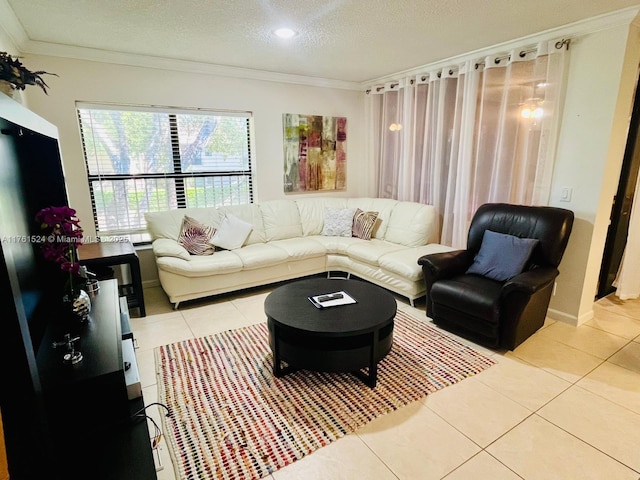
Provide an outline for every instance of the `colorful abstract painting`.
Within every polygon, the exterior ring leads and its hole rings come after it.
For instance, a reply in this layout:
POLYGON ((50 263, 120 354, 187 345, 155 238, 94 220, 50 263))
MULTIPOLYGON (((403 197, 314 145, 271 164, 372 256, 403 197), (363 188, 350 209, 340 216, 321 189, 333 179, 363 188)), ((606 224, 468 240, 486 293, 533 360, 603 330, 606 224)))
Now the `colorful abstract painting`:
POLYGON ((288 193, 310 192, 346 189, 346 163, 347 119, 343 117, 330 117, 314 115, 290 114, 283 114, 284 134, 284 191, 288 193))

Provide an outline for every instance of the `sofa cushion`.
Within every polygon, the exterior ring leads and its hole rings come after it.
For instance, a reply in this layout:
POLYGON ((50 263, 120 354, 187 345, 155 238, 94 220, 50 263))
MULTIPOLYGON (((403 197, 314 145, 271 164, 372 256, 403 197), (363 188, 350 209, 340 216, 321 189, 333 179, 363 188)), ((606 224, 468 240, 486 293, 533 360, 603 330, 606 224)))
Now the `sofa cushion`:
POLYGON ((334 254, 347 255, 348 248, 355 243, 362 242, 362 240, 355 237, 346 237, 328 236, 316 235, 308 237, 309 239, 322 245, 328 254, 334 254))
POLYGON ((192 277, 201 277, 231 273, 241 271, 243 267, 241 259, 232 251, 221 251, 209 256, 191 256, 190 260, 186 261, 175 257, 158 257, 156 261, 159 269, 180 275, 192 277))
POLYGON ((394 207, 391 213, 386 231, 385 230, 384 239, 390 242, 411 247, 429 244, 430 243, 437 243, 436 233, 437 229, 435 208, 433 206, 410 202, 398 202, 394 207))
POLYGON ((327 249, 322 244, 307 237, 298 237, 289 239, 277 240, 269 243, 269 245, 280 248, 285 251, 289 259, 296 260, 323 256, 327 254, 327 249))
POLYGON ((480 275, 498 281, 505 281, 522 272, 534 249, 539 242, 539 239, 520 238, 516 236, 485 230, 480 249, 476 255, 472 264, 465 273, 480 275))
POLYGON ((152 242, 152 246, 153 252, 156 257, 162 257, 162 256, 179 258, 185 260, 190 260, 190 255, 188 251, 174 240, 166 238, 158 238, 152 242))
POLYGON ((178 239, 178 244, 185 248, 189 254, 196 255, 213 255, 214 249, 210 242, 215 230, 213 227, 206 225, 187 215, 184 215, 180 233, 178 239))
POLYGON ((233 251, 240 259, 245 270, 257 269, 286 262, 289 260, 286 251, 281 248, 265 243, 263 244, 258 244, 248 245, 242 248, 233 251))
POLYGON ((387 271, 413 281, 419 281, 423 279, 422 267, 418 263, 418 259, 424 255, 445 252, 455 250, 451 247, 438 244, 430 244, 418 247, 404 248, 400 250, 385 254, 379 258, 378 263, 380 267, 387 271))
POLYGON ((442 308, 452 309, 450 306, 455 306, 454 314, 460 312, 465 315, 481 318, 490 323, 496 324, 499 318, 502 283, 484 277, 471 275, 462 275, 448 279, 442 279, 434 283, 431 292, 431 298, 435 312, 442 308))
POLYGON ((189 208, 187 209, 177 209, 159 212, 148 212, 144 214, 147 225, 147 229, 154 240, 158 238, 168 238, 177 241, 180 233, 184 216, 186 215, 204 224, 215 227, 219 222, 220 217, 215 208, 189 208))
POLYGON ((288 200, 276 200, 259 203, 262 216, 266 239, 266 241, 270 241, 290 238, 301 237, 303 233, 299 210, 295 202, 288 200))
POLYGON ((333 236, 352 237, 352 226, 355 209, 351 208, 339 209, 328 207, 325 210, 324 224, 322 232, 322 235, 327 236, 333 236))
POLYGON ((300 216, 303 233, 304 236, 317 235, 321 235, 324 226, 325 208, 331 208, 340 209, 347 208, 347 200, 343 198, 322 197, 324 198, 307 198, 295 200, 300 216))
POLYGON ((383 256, 389 253, 404 249, 404 247, 400 245, 390 243, 385 241, 374 239, 367 241, 359 239, 347 248, 347 253, 350 258, 372 265, 377 266, 379 265, 379 259, 383 256))

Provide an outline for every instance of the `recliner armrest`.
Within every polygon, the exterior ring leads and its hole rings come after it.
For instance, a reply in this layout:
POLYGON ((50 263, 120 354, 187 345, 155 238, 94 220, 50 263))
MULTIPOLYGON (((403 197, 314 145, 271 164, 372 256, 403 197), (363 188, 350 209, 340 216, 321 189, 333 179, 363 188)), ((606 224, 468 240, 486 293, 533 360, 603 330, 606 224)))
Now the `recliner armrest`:
POLYGON ((535 293, 539 290, 545 287, 559 275, 559 271, 553 267, 541 267, 523 272, 508 280, 503 286, 502 292, 503 296, 511 293, 517 291, 531 295, 535 293))
POLYGON ((438 253, 425 255, 418 259, 418 264, 422 266, 425 274, 428 272, 431 276, 433 280, 450 277, 464 273, 472 263, 473 259, 473 255, 467 250, 454 250, 456 251, 438 253))
POLYGON ((466 250, 456 250, 448 252, 435 253, 422 256, 418 260, 418 264, 422 266, 423 275, 425 283, 426 303, 426 310, 427 316, 433 318, 433 303, 431 299, 431 290, 434 283, 441 279, 453 277, 464 273, 473 261, 474 255, 466 250))

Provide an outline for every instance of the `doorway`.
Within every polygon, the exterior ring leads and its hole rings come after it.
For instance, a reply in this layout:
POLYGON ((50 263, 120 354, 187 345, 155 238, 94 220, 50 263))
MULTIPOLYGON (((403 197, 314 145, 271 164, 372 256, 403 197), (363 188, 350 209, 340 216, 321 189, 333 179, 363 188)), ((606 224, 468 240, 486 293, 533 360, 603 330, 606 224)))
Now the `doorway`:
POLYGON ((596 300, 613 293, 616 289, 613 284, 621 263, 628 234, 630 217, 640 166, 640 92, 636 83, 636 89, 633 109, 618 187, 613 203, 600 272, 596 300))

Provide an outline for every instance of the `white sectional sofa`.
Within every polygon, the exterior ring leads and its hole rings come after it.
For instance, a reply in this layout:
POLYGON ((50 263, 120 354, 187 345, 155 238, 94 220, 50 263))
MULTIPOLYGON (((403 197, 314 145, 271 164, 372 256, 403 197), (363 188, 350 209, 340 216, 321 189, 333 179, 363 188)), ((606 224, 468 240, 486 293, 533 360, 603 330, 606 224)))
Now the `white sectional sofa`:
POLYGON ((292 200, 284 199, 244 205, 213 208, 181 209, 146 214, 161 285, 175 307, 184 301, 325 272, 341 272, 364 279, 408 298, 412 302, 426 293, 421 269, 416 260, 426 254, 454 250, 449 247, 437 244, 436 212, 432 206, 388 199, 363 198, 309 197, 292 200), (218 227, 223 217, 229 213, 251 224, 251 232, 241 248, 217 251, 212 255, 191 255, 178 243, 183 217, 187 215, 206 225, 218 227), (326 208, 333 209, 357 208, 369 212, 379 212, 370 240, 353 237, 323 235, 326 208))

